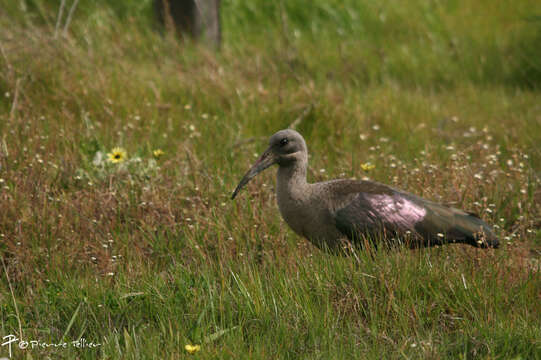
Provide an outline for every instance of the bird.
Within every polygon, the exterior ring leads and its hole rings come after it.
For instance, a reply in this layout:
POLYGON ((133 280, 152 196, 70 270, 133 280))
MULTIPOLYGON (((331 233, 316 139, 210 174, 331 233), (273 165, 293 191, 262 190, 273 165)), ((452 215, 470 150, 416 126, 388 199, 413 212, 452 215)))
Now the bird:
POLYGON ((367 180, 339 179, 314 183, 307 183, 308 148, 302 135, 293 129, 283 129, 270 136, 269 146, 246 173, 233 192, 231 199, 235 198, 243 187, 258 174, 273 165, 278 164, 276 180, 276 196, 279 210, 284 220, 295 233, 305 238, 319 248, 335 253, 342 253, 346 249, 365 246, 370 243, 376 247, 381 243, 388 245, 405 244, 412 248, 425 247, 455 243, 462 243, 482 248, 498 248, 499 240, 490 226, 473 213, 434 202, 384 184, 367 180))

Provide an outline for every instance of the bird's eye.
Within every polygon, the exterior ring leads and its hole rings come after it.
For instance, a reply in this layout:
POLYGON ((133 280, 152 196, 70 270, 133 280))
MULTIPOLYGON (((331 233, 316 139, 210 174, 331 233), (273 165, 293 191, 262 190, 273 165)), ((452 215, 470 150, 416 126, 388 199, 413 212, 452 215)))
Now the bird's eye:
POLYGON ((279 143, 281 147, 282 147, 288 144, 289 140, 286 138, 284 138, 280 140, 280 143, 279 143))

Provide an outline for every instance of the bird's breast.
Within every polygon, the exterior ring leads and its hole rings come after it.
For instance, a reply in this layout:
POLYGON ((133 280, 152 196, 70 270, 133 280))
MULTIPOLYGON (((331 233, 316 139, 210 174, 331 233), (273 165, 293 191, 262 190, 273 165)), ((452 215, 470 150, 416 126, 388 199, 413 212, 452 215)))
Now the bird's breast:
POLYGON ((306 228, 307 221, 308 223, 313 216, 310 210, 310 206, 302 199, 290 193, 277 191, 277 201, 280 212, 283 218, 293 231, 302 236, 306 236, 306 231, 303 230, 306 228))
POLYGON ((295 194, 281 193, 277 194, 278 205, 282 216, 285 221, 293 231, 299 235, 304 237, 319 247, 323 245, 328 248, 334 248, 340 236, 331 219, 328 207, 324 200, 318 196, 307 192, 301 197, 296 197, 295 194))

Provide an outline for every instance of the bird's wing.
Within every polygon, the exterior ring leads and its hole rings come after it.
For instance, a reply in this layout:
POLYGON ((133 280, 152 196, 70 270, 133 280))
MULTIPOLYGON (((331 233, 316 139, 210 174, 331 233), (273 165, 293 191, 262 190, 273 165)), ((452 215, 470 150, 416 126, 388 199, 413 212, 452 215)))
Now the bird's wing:
POLYGON ((382 184, 365 181, 349 181, 339 186, 335 186, 335 197, 342 199, 334 209, 333 216, 337 228, 351 240, 356 240, 363 235, 373 237, 381 234, 394 236, 410 232, 412 237, 426 244, 440 244, 444 242, 462 242, 478 246, 478 233, 482 232, 486 238, 498 242, 489 226, 477 217, 473 215, 457 209, 438 204, 392 188, 382 184))
POLYGON ((337 228, 345 235, 352 240, 361 235, 373 236, 387 230, 392 233, 409 231, 415 231, 415 225, 424 219, 427 212, 424 207, 410 200, 404 194, 385 185, 366 181, 349 183, 347 187, 351 190, 346 196, 344 187, 341 189, 342 193, 335 196, 345 199, 334 211, 334 218, 337 228))

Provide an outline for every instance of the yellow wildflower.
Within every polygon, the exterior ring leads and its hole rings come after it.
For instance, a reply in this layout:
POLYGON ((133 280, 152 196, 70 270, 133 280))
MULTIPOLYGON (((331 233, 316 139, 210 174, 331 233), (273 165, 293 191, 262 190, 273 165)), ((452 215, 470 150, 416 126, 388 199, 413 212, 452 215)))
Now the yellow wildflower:
POLYGON ((160 149, 157 149, 153 151, 153 156, 157 159, 158 159, 166 153, 164 151, 160 149))
POLYGON ((185 349, 189 354, 193 354, 199 351, 200 349, 200 345, 193 345, 187 344, 186 346, 185 344, 185 349))
POLYGON ((363 171, 369 171, 375 168, 375 165, 374 165, 369 162, 367 162, 360 165, 360 166, 363 171))
POLYGON ((127 152, 124 148, 118 147, 114 147, 111 152, 107 154, 108 160, 109 162, 114 163, 120 163, 125 161, 127 157, 127 152))

